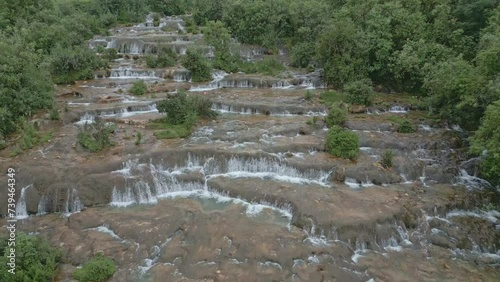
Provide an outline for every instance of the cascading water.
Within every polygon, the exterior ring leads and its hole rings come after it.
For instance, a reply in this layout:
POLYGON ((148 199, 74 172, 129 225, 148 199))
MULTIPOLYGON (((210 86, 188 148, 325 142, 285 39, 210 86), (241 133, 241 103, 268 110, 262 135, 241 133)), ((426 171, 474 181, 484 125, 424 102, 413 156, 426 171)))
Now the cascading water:
POLYGON ((135 79, 133 78, 140 79, 161 79, 162 75, 159 71, 152 70, 138 69, 134 69, 131 67, 119 67, 121 68, 111 70, 110 78, 113 79, 135 79))
POLYGON ((16 219, 24 219, 29 217, 27 210, 26 201, 26 191, 33 185, 29 185, 23 188, 22 188, 20 196, 17 202, 16 209, 16 219))
POLYGON ((84 207, 83 203, 80 200, 77 190, 73 188, 72 190, 68 189, 67 194, 67 198, 64 205, 64 210, 63 214, 66 218, 67 217, 74 213, 80 212, 84 207))

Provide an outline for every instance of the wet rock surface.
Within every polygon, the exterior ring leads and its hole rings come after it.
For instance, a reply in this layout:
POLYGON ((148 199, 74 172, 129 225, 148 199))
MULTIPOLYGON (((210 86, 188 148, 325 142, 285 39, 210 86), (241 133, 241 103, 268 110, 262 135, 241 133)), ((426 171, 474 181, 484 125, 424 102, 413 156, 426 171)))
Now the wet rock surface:
MULTIPOLYGON (((361 147, 356 161, 337 159, 324 152, 325 129, 322 120, 328 110, 317 97, 322 85, 317 73, 289 73, 286 78, 214 72, 214 80, 207 84, 193 84, 187 71, 176 67, 159 70, 145 68, 140 59, 134 60, 129 57, 155 53, 157 38, 166 39, 181 56, 185 47, 200 42, 200 35, 177 34, 185 28, 181 18, 170 17, 160 20, 160 26, 173 30, 166 32, 148 22, 137 26, 112 30, 112 36, 95 38, 89 45, 117 48, 123 57, 114 63, 110 72, 97 74, 96 79, 58 87, 57 103, 68 108, 60 121, 41 125, 42 129, 54 132, 51 141, 12 159, 1 151, 0 170, 16 167, 17 201, 26 204, 17 211, 20 230, 37 233, 63 249, 65 262, 61 269, 60 281, 71 281, 71 272, 101 250, 117 263, 118 270, 110 281, 370 281, 495 281, 499 280, 500 213, 477 208, 496 195, 474 173, 475 162, 463 163, 461 138, 456 131, 422 124, 415 133, 397 134, 396 118, 419 116, 412 105, 399 102, 383 107, 351 109, 346 128, 359 135, 361 147), (163 117, 156 109, 157 101, 176 94, 179 89, 190 90, 189 94, 209 97, 219 115, 216 119, 203 121, 188 138, 159 141, 146 126, 150 120, 163 117), (90 154, 76 144, 78 127, 98 117, 118 125, 112 136, 116 146, 102 153, 90 154), (128 90, 137 79, 143 79, 154 94, 137 97, 128 94, 128 90), (385 168, 381 163, 383 153, 393 151, 393 167, 385 168), (144 134, 141 146, 133 144, 137 132, 144 134), (311 100, 303 99, 306 88, 314 93, 311 100), (320 120, 312 125, 313 116, 320 120)), ((241 46, 250 59, 262 58, 266 51, 250 46, 241 46)), ((7 193, 1 187, 0 202, 5 203, 7 193)), ((0 175, 0 182, 6 183, 6 175, 0 175)))

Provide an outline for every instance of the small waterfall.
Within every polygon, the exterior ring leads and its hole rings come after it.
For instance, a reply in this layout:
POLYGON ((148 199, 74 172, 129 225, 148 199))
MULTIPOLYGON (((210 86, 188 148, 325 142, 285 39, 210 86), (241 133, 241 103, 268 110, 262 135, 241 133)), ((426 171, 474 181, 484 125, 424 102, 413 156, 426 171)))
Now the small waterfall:
POLYGON ((460 174, 457 178, 457 184, 460 184, 465 186, 466 187, 470 190, 478 189, 491 188, 492 186, 487 180, 481 179, 481 178, 469 175, 467 171, 464 169, 460 169, 460 174))
POLYGON ((409 109, 405 107, 396 105, 397 106, 392 106, 389 110, 389 112, 394 113, 408 113, 409 109))
POLYGON ((95 122, 95 116, 91 114, 87 113, 86 113, 79 119, 81 120, 75 123, 76 125, 80 125, 91 124, 95 122))
POLYGON ((153 70, 139 69, 134 69, 131 67, 119 67, 121 68, 111 70, 110 78, 113 79, 130 79, 134 78, 147 79, 161 79, 161 74, 157 71, 153 70))
POLYGON ((179 22, 177 24, 178 31, 182 33, 186 33, 186 31, 183 25, 179 22))
POLYGON ((356 240, 354 254, 351 258, 352 261, 357 264, 360 258, 365 254, 368 252, 366 242, 361 242, 363 241, 356 240))
POLYGON ((32 186, 31 184, 27 186, 23 188, 22 188, 20 196, 17 202, 16 209, 16 219, 24 219, 29 217, 27 210, 26 201, 26 191, 32 186))
POLYGON ((272 88, 279 89, 290 89, 294 88, 294 84, 293 86, 289 81, 277 81, 279 82, 275 82, 272 84, 272 88))
POLYGON ((228 73, 221 71, 215 70, 212 72, 212 76, 213 80, 208 84, 210 85, 196 86, 190 88, 189 91, 196 92, 209 91, 214 90, 219 88, 219 83, 227 74, 228 73))
POLYGON ((63 215, 66 217, 70 216, 71 214, 80 212, 84 207, 84 206, 80 200, 77 190, 73 188, 73 189, 70 190, 68 189, 66 202, 65 202, 63 215))
POLYGON ((46 209, 48 197, 46 195, 42 195, 42 196, 38 204, 37 215, 45 215, 47 212, 47 207, 46 209))

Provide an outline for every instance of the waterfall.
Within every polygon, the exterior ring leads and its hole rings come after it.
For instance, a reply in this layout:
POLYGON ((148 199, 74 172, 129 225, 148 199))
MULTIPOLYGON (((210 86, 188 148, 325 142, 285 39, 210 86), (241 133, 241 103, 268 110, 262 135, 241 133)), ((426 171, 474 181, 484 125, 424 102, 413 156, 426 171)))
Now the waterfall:
POLYGON ((70 216, 71 214, 80 212, 84 207, 83 203, 80 200, 77 190, 73 188, 72 190, 68 189, 66 203, 65 201, 64 207, 64 211, 63 215, 66 217, 70 216))
POLYGON ((22 188, 20 196, 17 202, 16 209, 16 219, 23 219, 28 218, 29 215, 28 215, 26 203, 26 190, 32 186, 31 184, 27 186, 23 188, 22 188))
POLYGON ((409 110, 405 107, 399 106, 395 105, 397 106, 392 106, 389 110, 389 112, 394 113, 407 113, 409 110))
POLYGON ((42 195, 42 196, 38 204, 37 215, 44 215, 48 212, 46 212, 47 199, 48 199, 46 195, 42 195))
POLYGON ((121 68, 111 70, 110 78, 113 79, 129 79, 133 78, 148 79, 161 79, 161 74, 158 72, 153 70, 139 69, 134 69, 131 67, 119 67, 121 68))

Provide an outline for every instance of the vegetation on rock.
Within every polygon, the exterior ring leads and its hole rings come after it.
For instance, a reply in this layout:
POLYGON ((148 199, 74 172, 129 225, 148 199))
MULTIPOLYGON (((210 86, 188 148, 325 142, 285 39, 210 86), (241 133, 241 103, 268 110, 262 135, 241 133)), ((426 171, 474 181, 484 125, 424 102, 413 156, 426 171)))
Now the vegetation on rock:
POLYGON ((6 237, 0 237, 0 281, 24 282, 25 281, 39 282, 54 281, 58 273, 57 268, 61 261, 61 251, 51 246, 48 241, 44 240, 39 237, 31 235, 18 231, 16 235, 15 246, 16 263, 15 266, 15 275, 8 272, 9 267, 8 265, 9 259, 7 256, 10 254, 9 250, 13 247, 8 245, 8 241, 6 237))
POLYGON ((359 148, 359 140, 358 136, 354 133, 349 131, 344 130, 338 126, 334 126, 329 129, 327 134, 326 141, 326 150, 331 154, 337 157, 348 159, 354 159, 357 157, 359 148))
POLYGON ((116 266, 112 259, 108 258, 102 254, 98 253, 90 260, 84 264, 82 268, 75 270, 73 274, 73 277, 80 282, 101 282, 106 281, 111 278, 116 270, 116 266))
POLYGON ((96 118, 94 123, 85 123, 79 130, 78 137, 78 141, 81 146, 87 149, 92 152, 96 152, 101 151, 114 145, 110 138, 110 134, 114 131, 115 127, 114 125, 110 125, 99 118, 96 118))
POLYGON ((135 82, 134 82, 132 86, 129 90, 129 91, 131 94, 139 96, 140 95, 144 95, 148 90, 147 86, 143 80, 139 80, 135 82))

